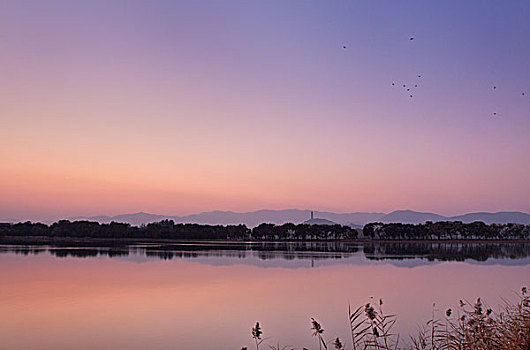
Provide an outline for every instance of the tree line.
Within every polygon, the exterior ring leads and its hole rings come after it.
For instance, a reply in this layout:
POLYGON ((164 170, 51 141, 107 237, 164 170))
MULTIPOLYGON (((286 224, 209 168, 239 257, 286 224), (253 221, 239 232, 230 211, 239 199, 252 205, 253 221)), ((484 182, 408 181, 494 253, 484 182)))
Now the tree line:
POLYGON ((262 224, 250 230, 246 225, 229 225, 175 224, 173 220, 166 220, 137 227, 126 223, 112 222, 108 224, 101 224, 97 222, 85 221, 74 221, 62 220, 50 225, 28 222, 13 224, 0 224, 0 236, 21 237, 53 237, 92 238, 135 239, 211 239, 234 240, 261 240, 265 241, 276 240, 334 240, 353 239, 357 238, 357 231, 348 226, 336 225, 321 225, 295 224, 289 223, 281 225, 262 224))
MULTIPOLYGON (((197 239, 267 241, 336 240, 358 239, 358 231, 348 226, 340 225, 316 225, 287 223, 280 225, 263 223, 251 229, 244 225, 227 225, 175 224, 173 220, 166 220, 137 227, 126 223, 113 222, 106 224, 88 221, 74 221, 62 220, 50 225, 27 222, 14 224, 0 223, 0 236, 19 237, 42 237, 136 239, 197 239)), ((511 239, 530 240, 530 225, 514 224, 494 224, 488 225, 482 222, 465 223, 459 222, 426 222, 425 224, 377 223, 370 223, 365 225, 362 232, 365 239, 374 240, 505 240, 511 239)))
POLYGON ((380 223, 370 223, 364 226, 363 231, 363 235, 368 238, 375 240, 477 240, 510 240, 514 239, 525 240, 530 240, 530 225, 516 224, 511 223, 505 224, 492 224, 488 225, 482 222, 464 223, 457 221, 449 221, 431 222, 429 221, 424 224, 380 223))

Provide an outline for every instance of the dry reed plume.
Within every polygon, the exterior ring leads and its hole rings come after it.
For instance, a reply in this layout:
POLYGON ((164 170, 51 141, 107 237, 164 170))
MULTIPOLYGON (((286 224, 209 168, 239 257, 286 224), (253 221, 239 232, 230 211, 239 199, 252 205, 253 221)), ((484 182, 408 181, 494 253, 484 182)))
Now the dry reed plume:
MULTIPOLYGON (((382 300, 375 304, 369 303, 361 306, 353 310, 349 307, 348 312, 351 335, 351 350, 530 350, 530 298, 526 287, 522 287, 518 302, 512 303, 505 301, 504 307, 497 313, 485 305, 479 297, 474 303, 460 300, 458 308, 454 311, 450 309, 446 310, 441 318, 436 318, 434 304, 432 318, 421 327, 416 336, 411 337, 409 341, 402 340, 398 334, 391 332, 396 322, 396 315, 388 315, 384 313, 382 300)), ((342 340, 337 337, 327 342, 324 337, 324 330, 319 322, 311 317, 311 329, 318 342, 319 350, 328 349, 347 350, 342 340)), ((251 333, 258 349, 262 342, 261 335, 261 328, 257 322, 251 333)), ((292 347, 269 346, 271 350, 296 349, 292 347)))

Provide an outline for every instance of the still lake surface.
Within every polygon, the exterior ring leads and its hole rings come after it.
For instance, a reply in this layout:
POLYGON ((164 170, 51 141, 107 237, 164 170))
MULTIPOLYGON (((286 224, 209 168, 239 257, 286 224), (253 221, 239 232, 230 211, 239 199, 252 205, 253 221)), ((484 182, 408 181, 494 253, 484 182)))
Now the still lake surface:
POLYGON ((399 314, 396 330, 405 335, 414 333, 420 323, 430 318, 433 308, 441 315, 449 307, 454 308, 460 299, 474 300, 480 296, 495 310, 502 306, 503 299, 516 300, 521 286, 530 285, 530 244, 355 244, 331 243, 266 244, 222 243, 143 244, 130 246, 94 247, 0 246, 0 349, 239 349, 243 346, 253 347, 249 329, 259 320, 267 339, 264 344, 300 347, 319 348, 310 330, 310 318, 315 317, 323 326, 327 340, 339 336, 345 340, 349 340, 347 311, 349 303, 356 306, 382 298, 386 312, 399 314))

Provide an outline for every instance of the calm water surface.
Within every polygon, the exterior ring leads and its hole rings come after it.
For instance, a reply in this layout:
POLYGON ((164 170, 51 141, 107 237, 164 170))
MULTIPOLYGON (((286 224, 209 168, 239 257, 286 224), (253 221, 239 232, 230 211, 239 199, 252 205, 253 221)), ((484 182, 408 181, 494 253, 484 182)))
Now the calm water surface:
POLYGON ((328 339, 338 336, 348 340, 347 303, 357 306, 375 298, 383 298, 387 312, 399 314, 397 330, 406 335, 414 331, 419 323, 429 318, 433 307, 442 312, 448 307, 454 307, 460 299, 474 300, 481 295, 495 310, 505 298, 514 300, 521 286, 530 284, 530 244, 479 245, 446 244, 442 245, 370 245, 316 244, 283 245, 217 244, 140 245, 129 247, 60 247, 0 246, 0 349, 239 349, 243 346, 251 346, 250 329, 258 319, 263 327, 266 343, 302 347, 317 348, 317 343, 311 335, 310 316, 322 322, 328 339))

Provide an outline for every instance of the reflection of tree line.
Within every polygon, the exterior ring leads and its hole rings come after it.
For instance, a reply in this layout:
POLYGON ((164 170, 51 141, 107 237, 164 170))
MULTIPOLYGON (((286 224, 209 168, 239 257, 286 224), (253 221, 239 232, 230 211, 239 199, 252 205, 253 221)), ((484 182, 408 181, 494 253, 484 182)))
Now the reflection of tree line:
POLYGON ((95 248, 59 248, 55 247, 51 248, 41 248, 17 246, 4 246, 0 248, 0 253, 13 253, 21 255, 35 255, 47 252, 54 256, 63 258, 64 257, 77 257, 81 258, 103 256, 110 257, 125 256, 129 256, 129 250, 125 248, 123 249, 95 248))
POLYGON ((50 248, 49 251, 54 256, 62 258, 65 257, 75 257, 82 258, 102 256, 103 257, 113 257, 128 256, 130 251, 126 250, 108 249, 104 248, 100 249, 92 248, 85 248, 87 249, 79 248, 70 249, 66 248, 50 248))
POLYGON ((35 255, 43 253, 47 251, 47 249, 43 248, 32 247, 10 246, 0 246, 0 253, 8 253, 6 252, 13 253, 23 255, 35 255))
POLYGON ((156 245, 146 246, 142 248, 147 256, 158 256, 164 259, 181 258, 213 257, 244 258, 254 255, 260 259, 265 260, 279 258, 288 260, 299 259, 325 259, 334 258, 334 259, 347 257, 360 250, 357 246, 347 245, 340 242, 260 242, 258 243, 226 244, 202 244, 194 245, 178 244, 156 245))
MULTIPOLYGON (((77 248, 51 247, 47 248, 15 246, 6 246, 0 247, 0 253, 5 252, 26 255, 47 252, 57 257, 76 257, 80 258, 93 257, 125 257, 131 254, 167 260, 185 258, 234 258, 243 259, 249 257, 256 257, 262 260, 276 259, 280 258, 285 260, 302 259, 340 259, 350 257, 360 250, 358 246, 330 242, 312 245, 286 243, 282 244, 271 244, 211 245, 146 245, 115 247, 95 247, 77 248)), ((504 259, 521 259, 530 257, 530 244, 512 243, 490 243, 486 244, 445 242, 433 243, 410 243, 397 242, 393 243, 365 243, 362 248, 363 252, 367 259, 374 260, 399 259, 410 259, 421 258, 442 261, 462 261, 466 259, 472 259, 478 261, 484 261, 489 258, 504 259)))
POLYGON ((397 259, 401 260, 413 257, 421 257, 429 260, 448 261, 462 261, 468 259, 479 261, 485 261, 489 258, 502 259, 521 259, 530 257, 530 244, 512 243, 490 243, 486 244, 474 243, 456 243, 452 242, 428 243, 407 243, 397 242, 380 244, 374 243, 364 244, 363 251, 367 259, 376 260, 397 259))
POLYGON ((145 252, 146 257, 155 257, 166 260, 185 258, 230 258, 243 259, 254 256, 261 260, 281 259, 288 260, 296 260, 294 259, 305 260, 310 259, 314 260, 341 259, 351 256, 351 253, 314 254, 308 253, 302 254, 295 252, 284 252, 278 251, 274 252, 260 251, 236 251, 232 252, 224 251, 203 251, 199 252, 179 251, 158 251, 154 250, 145 252))
POLYGON ((224 251, 229 250, 252 251, 273 251, 296 252, 349 252, 353 253, 358 251, 358 245, 337 241, 328 242, 316 241, 304 241, 302 242, 247 242, 243 243, 233 242, 211 242, 205 243, 197 242, 189 244, 185 243, 161 244, 139 245, 148 249, 154 249, 158 251, 163 250, 168 250, 172 251, 176 250, 199 251, 224 251))
POLYGON ((19 247, 0 248, 0 253, 13 253, 23 255, 34 255, 48 252, 52 255, 60 258, 73 257, 80 258, 99 257, 125 257, 131 254, 137 254, 167 260, 183 258, 212 258, 216 257, 221 258, 236 258, 243 259, 254 255, 262 260, 266 260, 278 258, 287 260, 300 259, 339 259, 351 256, 351 253, 345 253, 321 254, 325 252, 285 251, 263 251, 251 249, 249 250, 210 250, 206 247, 201 250, 180 250, 156 249, 159 247, 139 248, 133 248, 125 250, 110 250, 106 248, 102 248, 98 249, 94 248, 39 248, 39 249, 19 247))

